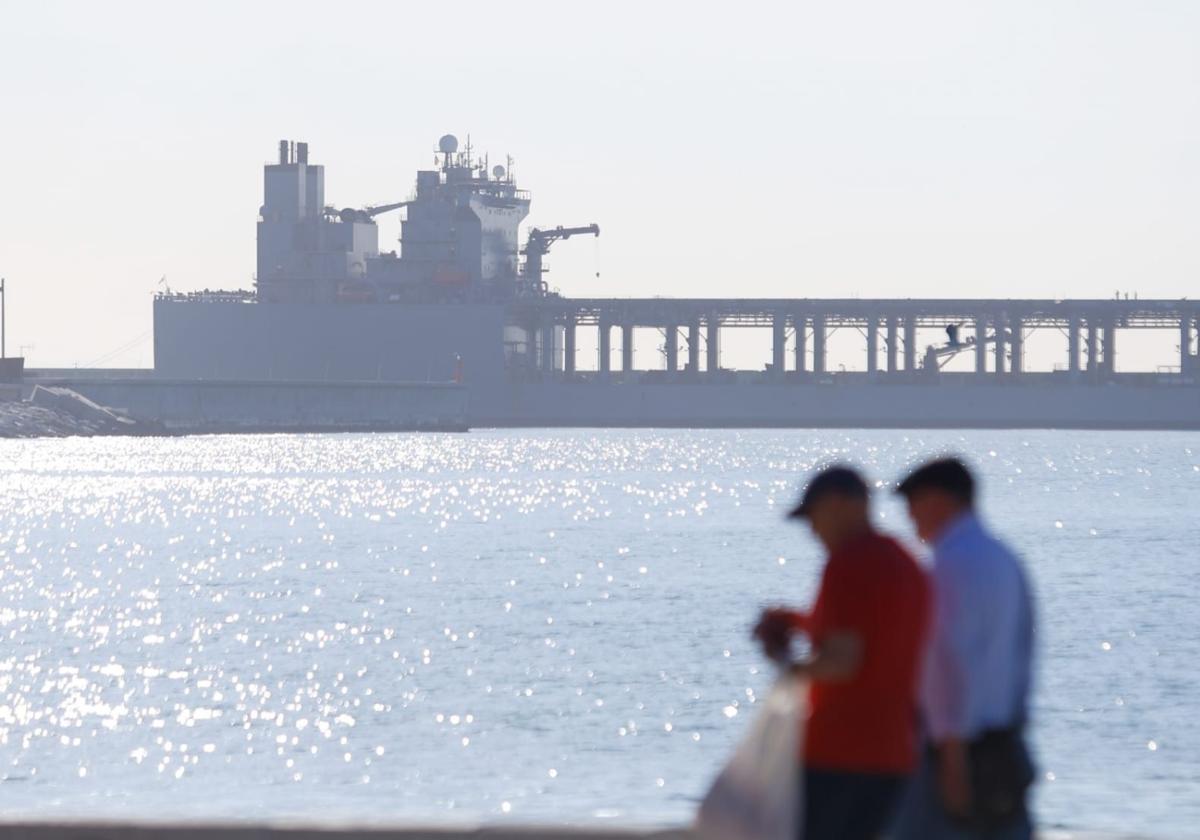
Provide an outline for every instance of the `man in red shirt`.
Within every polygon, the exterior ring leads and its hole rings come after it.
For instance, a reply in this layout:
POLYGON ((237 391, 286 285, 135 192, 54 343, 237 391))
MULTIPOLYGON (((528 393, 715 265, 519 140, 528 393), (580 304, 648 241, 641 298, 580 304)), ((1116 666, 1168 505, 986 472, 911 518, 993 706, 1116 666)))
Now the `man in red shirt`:
POLYGON ((811 681, 803 754, 804 825, 800 840, 872 840, 886 827, 917 759, 918 679, 931 608, 931 593, 925 574, 906 550, 893 539, 877 532, 871 524, 868 487, 855 470, 834 466, 814 476, 790 518, 805 519, 828 552, 817 599, 809 614, 780 608, 766 610, 755 631, 769 657, 786 661, 791 636, 800 632, 810 637, 811 655, 788 665, 792 672, 811 681))

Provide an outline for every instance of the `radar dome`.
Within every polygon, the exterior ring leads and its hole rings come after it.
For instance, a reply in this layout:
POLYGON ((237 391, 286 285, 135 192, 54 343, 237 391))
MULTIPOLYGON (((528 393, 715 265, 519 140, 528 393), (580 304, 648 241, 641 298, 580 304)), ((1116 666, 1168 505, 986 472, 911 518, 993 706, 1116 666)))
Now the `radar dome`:
POLYGON ((492 174, 498 181, 504 178, 506 174, 506 170, 504 166, 500 165, 495 165, 492 170, 492 174))
POLYGON ((440 153, 447 154, 452 154, 458 151, 458 140, 453 134, 446 134, 440 138, 438 145, 440 153))

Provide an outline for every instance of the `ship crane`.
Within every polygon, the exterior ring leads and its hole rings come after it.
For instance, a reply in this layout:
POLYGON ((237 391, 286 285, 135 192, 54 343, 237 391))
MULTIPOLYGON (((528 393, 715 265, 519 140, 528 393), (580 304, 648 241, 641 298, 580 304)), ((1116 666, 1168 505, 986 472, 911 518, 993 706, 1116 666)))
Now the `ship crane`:
POLYGON ((375 206, 368 206, 364 212, 371 218, 381 214, 405 207, 413 203, 411 200, 398 202, 375 206))
POLYGON ((369 206, 363 209, 347 208, 338 211, 331 207, 326 207, 326 214, 339 218, 342 222, 369 221, 378 215, 408 206, 414 202, 410 200, 375 206, 369 206))
POLYGON ((545 286, 542 276, 545 271, 542 261, 553 243, 570 238, 575 235, 590 235, 598 237, 601 231, 597 224, 575 227, 559 226, 545 230, 534 228, 530 230, 525 248, 520 252, 526 256, 524 275, 527 283, 544 292, 545 286))

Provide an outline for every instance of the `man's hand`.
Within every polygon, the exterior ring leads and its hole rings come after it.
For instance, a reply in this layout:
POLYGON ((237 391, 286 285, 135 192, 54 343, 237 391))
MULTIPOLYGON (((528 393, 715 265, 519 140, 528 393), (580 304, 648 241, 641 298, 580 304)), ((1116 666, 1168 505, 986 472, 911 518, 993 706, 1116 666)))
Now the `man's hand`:
POLYGON ((761 643, 766 657, 776 661, 784 661, 788 658, 791 636, 798 622, 799 614, 783 608, 771 608, 764 610, 753 632, 753 636, 761 643))
POLYGON ((969 816, 972 805, 966 746, 962 740, 951 739, 941 743, 938 748, 939 786, 943 805, 947 813, 953 817, 964 818, 969 816))

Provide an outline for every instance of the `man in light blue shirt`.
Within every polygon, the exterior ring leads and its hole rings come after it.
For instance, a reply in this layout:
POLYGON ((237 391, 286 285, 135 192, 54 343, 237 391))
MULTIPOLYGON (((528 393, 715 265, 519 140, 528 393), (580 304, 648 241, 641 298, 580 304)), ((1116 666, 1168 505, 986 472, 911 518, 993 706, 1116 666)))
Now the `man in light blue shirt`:
POLYGON ((942 459, 924 465, 899 484, 897 492, 904 497, 919 537, 933 547, 934 620, 922 685, 921 705, 928 747, 925 759, 908 792, 893 834, 897 840, 939 840, 943 838, 1006 840, 1031 837, 1032 830, 1025 799, 1033 775, 1023 738, 1031 680, 1033 645, 1033 613, 1030 592, 1021 564, 1011 550, 987 531, 975 513, 975 483, 968 469, 957 459, 942 459))

